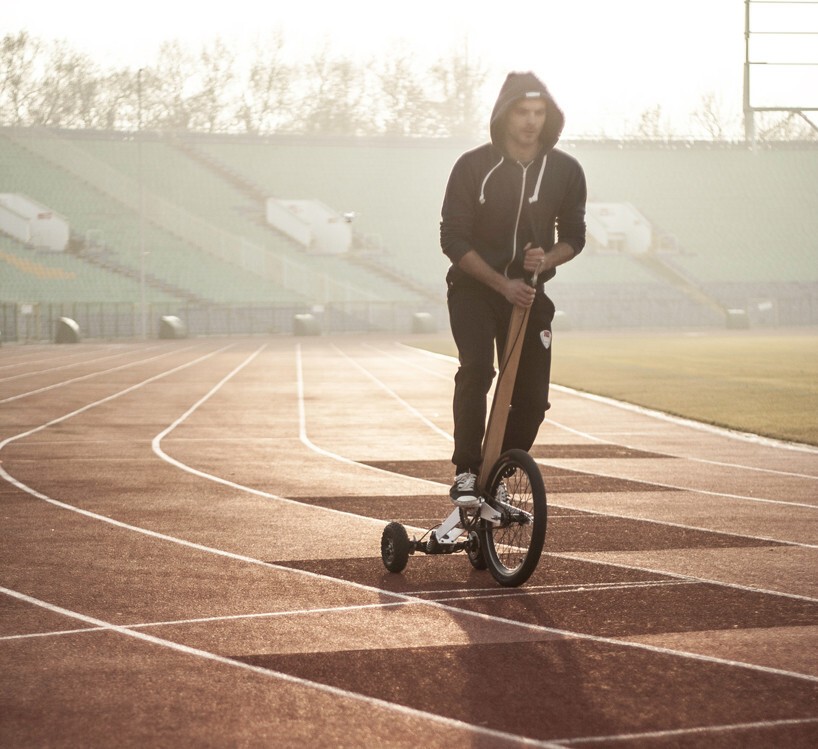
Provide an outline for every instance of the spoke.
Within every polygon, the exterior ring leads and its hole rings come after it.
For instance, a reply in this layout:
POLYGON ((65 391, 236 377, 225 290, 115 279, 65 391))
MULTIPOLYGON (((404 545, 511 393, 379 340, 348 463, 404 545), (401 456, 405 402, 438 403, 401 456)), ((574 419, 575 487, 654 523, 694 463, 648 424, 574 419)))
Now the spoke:
MULTIPOLYGON (((508 525, 494 529, 493 536, 495 549, 499 560, 506 569, 513 571, 521 567, 527 556, 531 543, 532 523, 511 521, 508 525)), ((524 513, 529 519, 533 515, 533 503, 531 489, 526 473, 519 469, 515 469, 514 474, 505 478, 508 497, 505 503, 509 509, 524 513)))

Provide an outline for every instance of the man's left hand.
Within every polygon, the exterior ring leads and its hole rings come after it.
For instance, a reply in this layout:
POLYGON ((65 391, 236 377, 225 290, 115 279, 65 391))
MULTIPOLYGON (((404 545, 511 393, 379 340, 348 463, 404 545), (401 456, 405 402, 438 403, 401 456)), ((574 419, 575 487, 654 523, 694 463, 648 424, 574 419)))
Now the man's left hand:
POLYGON ((524 250, 525 254, 523 264, 524 270, 531 274, 540 273, 544 270, 545 262, 545 251, 540 247, 532 247, 530 243, 524 250))

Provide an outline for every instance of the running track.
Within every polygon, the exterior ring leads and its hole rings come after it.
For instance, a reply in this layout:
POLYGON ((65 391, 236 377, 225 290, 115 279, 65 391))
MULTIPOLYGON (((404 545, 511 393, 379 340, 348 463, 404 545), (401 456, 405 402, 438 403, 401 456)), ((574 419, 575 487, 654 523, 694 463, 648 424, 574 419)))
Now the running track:
POLYGON ((412 558, 402 576, 385 572, 378 551, 384 523, 397 519, 420 533, 449 513, 452 360, 422 352, 386 337, 159 340, 145 343, 5 346, 0 351, 0 747, 193 746, 340 747, 813 747, 818 745, 818 451, 729 435, 558 389, 532 454, 540 463, 550 499, 546 553, 531 580, 519 589, 502 589, 460 555, 412 558))

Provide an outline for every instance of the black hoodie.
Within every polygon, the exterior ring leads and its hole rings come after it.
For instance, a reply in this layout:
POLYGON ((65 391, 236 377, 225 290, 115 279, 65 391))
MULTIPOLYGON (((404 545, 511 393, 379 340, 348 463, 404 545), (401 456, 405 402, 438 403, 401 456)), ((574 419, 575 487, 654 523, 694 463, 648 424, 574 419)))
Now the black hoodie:
MULTIPOLYGON (((510 73, 503 84, 492 112, 490 124, 491 142, 463 154, 456 163, 450 176, 442 208, 441 247, 453 264, 449 279, 454 280, 464 272, 457 268, 458 261, 470 250, 476 250, 490 266, 512 278, 523 276, 522 260, 523 248, 530 242, 548 251, 558 240, 572 245, 575 256, 585 246, 585 219, 586 185, 583 170, 574 158, 554 147, 565 123, 563 114, 542 82, 531 73, 510 73), (541 147, 537 156, 528 166, 512 160, 504 151, 504 117, 511 104, 521 98, 541 97, 547 104, 545 124, 540 137, 541 147)), ((554 276, 555 270, 538 280, 545 281, 554 276)))

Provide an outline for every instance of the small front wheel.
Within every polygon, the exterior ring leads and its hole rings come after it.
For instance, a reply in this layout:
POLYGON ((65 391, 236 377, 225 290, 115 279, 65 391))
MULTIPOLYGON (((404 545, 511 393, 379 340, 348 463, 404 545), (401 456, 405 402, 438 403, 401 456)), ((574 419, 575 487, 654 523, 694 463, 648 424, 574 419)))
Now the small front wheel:
POLYGON ((486 522, 483 531, 483 555, 494 578, 503 586, 519 586, 529 578, 538 563, 545 540, 547 513, 546 493, 541 473, 534 459, 525 451, 514 449, 502 454, 492 469, 486 484, 490 504, 501 513, 502 519, 496 526, 486 522))
POLYGON ((384 565, 389 572, 398 573, 403 571, 407 565, 411 546, 408 535, 404 526, 397 522, 390 522, 383 531, 381 542, 381 554, 384 565))

